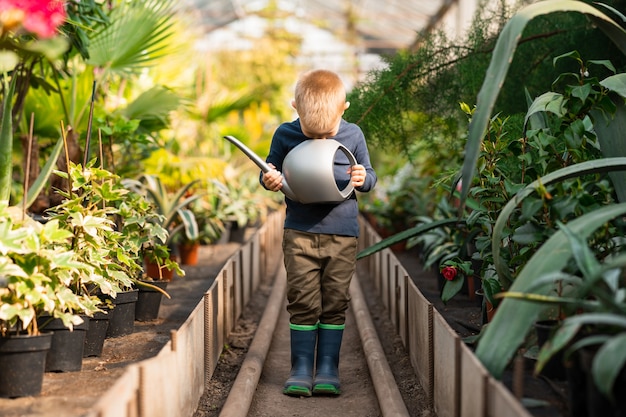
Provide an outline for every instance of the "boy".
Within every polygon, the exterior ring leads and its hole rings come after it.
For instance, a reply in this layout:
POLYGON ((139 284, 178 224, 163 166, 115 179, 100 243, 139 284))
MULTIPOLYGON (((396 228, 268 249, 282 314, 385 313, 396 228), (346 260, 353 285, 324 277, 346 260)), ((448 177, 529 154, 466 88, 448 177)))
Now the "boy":
MULTIPOLYGON (((307 396, 314 394, 340 395, 338 372, 339 354, 345 322, 345 312, 348 308, 350 282, 356 268, 357 238, 359 233, 357 195, 353 193, 348 199, 339 203, 302 204, 286 198, 287 206, 283 242, 284 261, 287 275, 287 308, 290 318, 291 354, 291 372, 283 391, 286 395, 307 396), (317 348, 316 373, 313 378, 316 344, 317 348)), ((359 192, 369 192, 378 179, 371 165, 364 135, 359 127, 341 118, 348 105, 344 84, 336 73, 325 70, 313 70, 302 74, 297 83, 292 105, 298 114, 298 120, 281 124, 274 134, 266 162, 274 169, 261 175, 261 183, 267 190, 278 191, 282 186, 282 163, 288 152, 305 140, 334 139, 350 150, 358 163, 350 167, 346 156, 339 152, 335 164, 341 167, 334 174, 343 175, 359 192)))

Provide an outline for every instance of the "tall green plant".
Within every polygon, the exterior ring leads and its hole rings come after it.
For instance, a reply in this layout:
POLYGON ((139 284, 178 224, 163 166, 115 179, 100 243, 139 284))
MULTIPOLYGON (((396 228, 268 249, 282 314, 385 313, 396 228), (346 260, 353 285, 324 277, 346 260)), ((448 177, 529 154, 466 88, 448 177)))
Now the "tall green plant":
MULTIPOLYGON (((461 197, 463 201, 467 196, 476 170, 476 165, 482 141, 486 131, 497 98, 508 71, 519 40, 527 24, 535 17, 557 12, 572 12, 584 14, 608 36, 625 55, 626 53, 626 31, 616 22, 608 16, 592 6, 582 2, 571 0, 555 0, 535 3, 520 10, 508 21, 499 36, 484 81, 477 97, 476 110, 469 127, 469 135, 465 150, 465 157, 462 170, 462 180, 461 197)), ((626 186, 626 183, 618 186, 626 186)))
POLYGON ((11 192, 13 160, 12 162, 13 141, 13 125, 12 121, 13 97, 15 88, 16 78, 12 78, 11 82, 8 83, 6 73, 3 79, 3 87, 6 92, 3 101, 2 114, 2 118, 0 122, 0 200, 9 201, 11 192))
POLYGON ((141 0, 130 2, 122 2, 114 8, 109 16, 111 23, 94 36, 88 49, 89 53, 88 64, 109 72, 130 74, 138 72, 142 69, 150 66, 170 52, 167 40, 173 35, 173 27, 172 20, 174 13, 172 0, 141 0))
MULTIPOLYGON (((472 179, 476 171, 476 165, 481 145, 494 104, 516 48, 518 40, 527 23, 535 17, 555 12, 577 12, 588 16, 626 54, 626 31, 605 14, 585 3, 566 0, 536 3, 519 11, 507 24, 500 35, 484 82, 478 97, 477 109, 471 121, 465 159, 462 172, 463 183, 461 192, 463 200, 467 196, 472 179)), ((493 375, 499 377, 517 349, 523 341, 532 323, 539 312, 535 306, 522 305, 506 298, 502 303, 495 318, 482 335, 476 353, 493 375)), ((502 233, 510 213, 527 196, 537 190, 542 190, 546 183, 588 173, 623 169, 623 160, 608 160, 591 161, 583 166, 572 166, 544 177, 527 187, 509 202, 497 220, 492 238, 492 246, 499 276, 509 277, 508 267, 499 260, 502 233)), ((555 233, 526 264, 511 286, 510 291, 522 292, 541 276, 559 271, 570 258, 566 239, 562 233, 555 233)), ((624 205, 611 204, 568 223, 569 229, 584 237, 614 217, 623 214, 624 205)), ((613 149, 603 147, 604 156, 613 155, 613 149)), ((615 183, 616 190, 626 185, 615 183)), ((546 106, 551 100, 546 100, 543 106, 545 112, 546 106)))
MULTIPOLYGON (((481 335, 476 351, 477 355, 494 376, 499 377, 525 339, 534 322, 542 314, 542 308, 532 304, 509 299, 503 299, 493 320, 481 335)), ((546 185, 576 177, 613 170, 626 170, 626 158, 612 158, 586 162, 564 168, 539 179, 527 186, 505 205, 497 219, 492 236, 492 242, 500 242, 503 230, 513 210, 522 203, 524 198, 536 192, 541 184, 546 185)), ((548 239, 523 267, 518 276, 511 283, 507 291, 523 293, 536 286, 536 282, 540 277, 560 271, 567 263, 571 254, 566 236, 558 232, 548 239)), ((626 206, 622 204, 613 204, 593 211, 568 223, 568 228, 583 238, 587 237, 607 221, 621 214, 626 206)), ((498 276, 508 276, 508 266, 496 261, 498 276)), ((547 295, 552 291, 552 286, 543 286, 534 290, 536 294, 547 295)), ((499 260, 500 244, 494 245, 494 260, 499 260)))

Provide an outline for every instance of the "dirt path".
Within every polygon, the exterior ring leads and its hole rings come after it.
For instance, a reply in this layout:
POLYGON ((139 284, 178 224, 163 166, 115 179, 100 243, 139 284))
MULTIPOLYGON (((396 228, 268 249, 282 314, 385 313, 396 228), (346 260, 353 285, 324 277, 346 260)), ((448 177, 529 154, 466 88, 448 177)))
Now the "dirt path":
POLYGON ((279 318, 265 366, 249 411, 248 417, 285 417, 318 415, 323 416, 341 415, 347 417, 375 417, 380 415, 378 404, 370 376, 353 314, 349 310, 346 319, 346 328, 342 342, 339 371, 342 388, 342 393, 339 397, 317 396, 306 398, 291 397, 282 394, 282 388, 290 370, 289 320, 285 302, 283 304, 282 312, 279 318))
MULTIPOLYGON (((283 416, 369 416, 374 417, 382 415, 380 410, 354 315, 354 307, 352 303, 347 313, 346 329, 341 349, 340 374, 343 393, 338 397, 293 398, 282 394, 282 386, 289 373, 289 331, 285 300, 282 299, 276 327, 254 396, 251 401, 248 417, 283 416)), ((227 407, 229 415, 238 415, 244 409, 240 402, 249 389, 230 392, 252 339, 243 340, 237 336, 243 334, 243 328, 248 331, 260 321, 259 306, 264 306, 273 287, 266 282, 246 309, 234 332, 233 344, 223 356, 204 394, 194 417, 214 417, 219 416, 229 395, 227 407)), ((358 281, 369 308, 372 322, 375 327, 390 367, 410 416, 415 417, 433 415, 427 408, 426 396, 419 384, 401 341, 386 318, 386 314, 365 271, 361 270, 358 281)), ((245 369, 245 380, 252 380, 251 369, 245 369)))

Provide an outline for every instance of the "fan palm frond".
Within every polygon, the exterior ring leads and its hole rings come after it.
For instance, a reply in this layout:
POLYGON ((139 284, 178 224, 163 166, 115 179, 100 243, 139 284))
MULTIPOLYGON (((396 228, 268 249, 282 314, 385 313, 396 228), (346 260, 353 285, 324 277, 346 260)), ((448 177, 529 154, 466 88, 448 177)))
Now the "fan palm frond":
POLYGON ((174 33, 173 0, 135 0, 121 3, 119 7, 112 10, 110 18, 112 23, 95 35, 90 44, 88 64, 111 71, 124 74, 136 73, 142 69, 151 66, 157 60, 170 52, 169 40, 174 33))

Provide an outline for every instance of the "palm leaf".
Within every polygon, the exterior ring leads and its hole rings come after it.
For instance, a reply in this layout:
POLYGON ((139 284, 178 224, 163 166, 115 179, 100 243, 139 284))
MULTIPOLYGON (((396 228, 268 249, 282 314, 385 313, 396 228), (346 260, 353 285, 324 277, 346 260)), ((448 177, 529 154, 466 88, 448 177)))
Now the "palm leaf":
POLYGON ((106 27, 92 39, 89 49, 90 58, 87 63, 94 66, 121 73, 135 73, 142 69, 151 65, 154 61, 163 57, 169 52, 168 40, 173 34, 173 1, 169 0, 162 1, 154 0, 136 0, 131 2, 124 2, 112 11, 110 25, 106 27))
POLYGON ((205 122, 209 124, 213 123, 237 110, 245 110, 262 95, 260 89, 255 90, 245 90, 238 93, 231 94, 213 100, 209 109, 204 117, 205 122))

